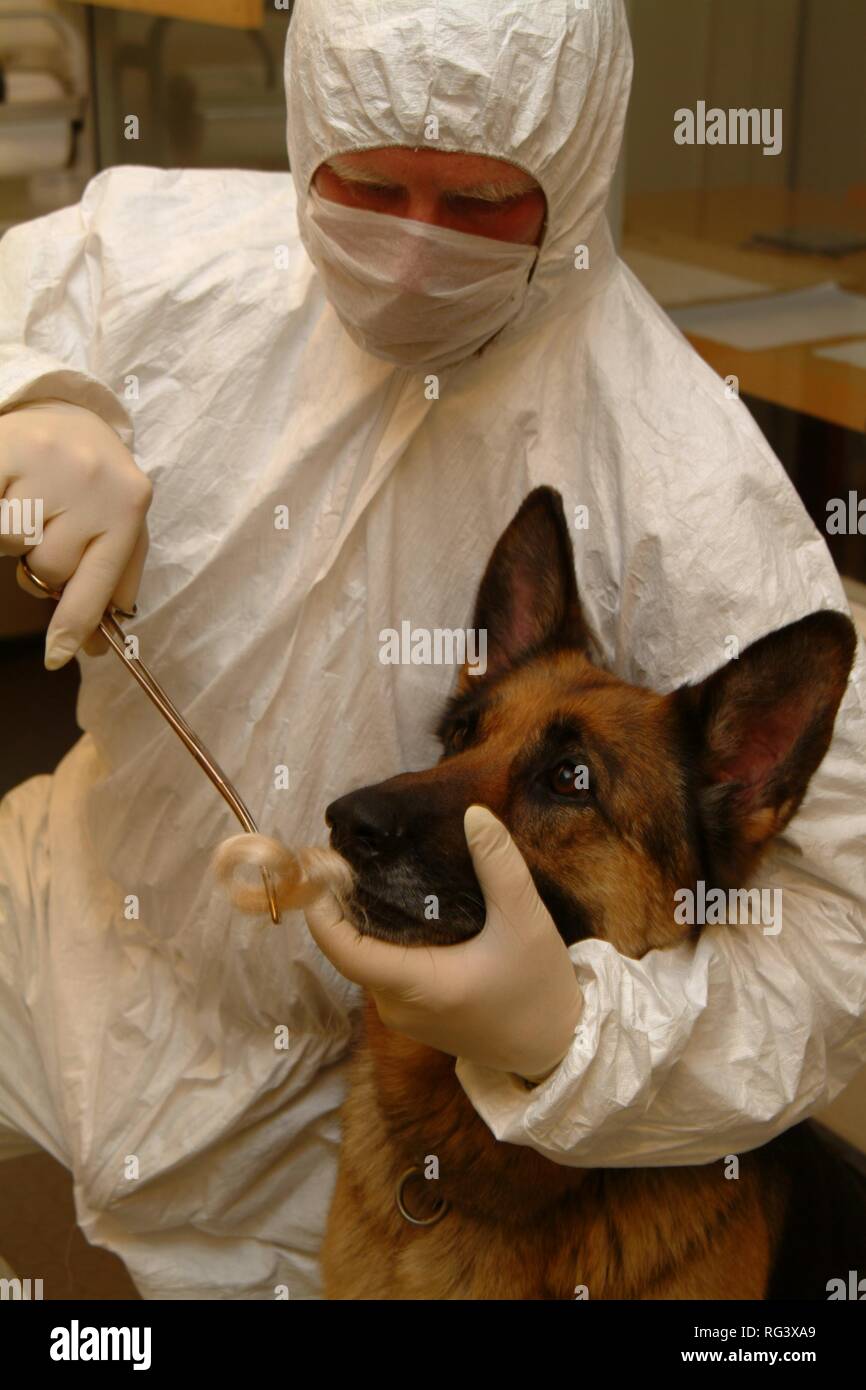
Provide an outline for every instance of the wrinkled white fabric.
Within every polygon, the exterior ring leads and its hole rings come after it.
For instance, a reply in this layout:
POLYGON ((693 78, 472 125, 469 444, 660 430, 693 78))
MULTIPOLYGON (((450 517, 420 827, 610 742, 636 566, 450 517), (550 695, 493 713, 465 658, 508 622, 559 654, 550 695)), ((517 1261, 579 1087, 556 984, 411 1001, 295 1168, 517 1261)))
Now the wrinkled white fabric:
POLYGON ((398 366, 433 372, 461 361, 489 341, 519 310, 537 254, 536 247, 510 243, 369 210, 347 207, 322 197, 312 187, 299 223, 305 245, 322 278, 324 289, 350 336, 367 351, 398 366))
MULTIPOLYGON (((293 176, 115 167, 93 179, 80 204, 10 231, 0 245, 0 404, 49 395, 88 405, 116 428, 154 484, 150 552, 139 595, 141 652, 240 788, 263 829, 292 844, 324 839, 323 807, 348 788, 431 763, 438 751, 428 729, 454 678, 449 668, 380 664, 378 634, 384 627, 466 625, 482 568, 497 537, 530 487, 547 482, 588 511, 589 529, 574 531, 578 584, 607 663, 626 678, 668 691, 721 665, 730 633, 742 644, 821 606, 846 607, 827 549, 752 420, 613 254, 602 213, 623 124, 631 61, 620 4, 597 0, 585 11, 565 1, 299 0, 290 32, 287 73, 293 176), (519 312, 481 352, 442 373, 436 400, 420 375, 369 356, 346 333, 298 236, 296 210, 317 164, 330 153, 392 143, 420 144, 429 113, 439 116, 441 146, 513 159, 539 178, 549 201, 549 230, 519 312), (590 247, 590 269, 575 270, 575 245, 590 247), (289 531, 273 524, 279 506, 289 507, 289 531)), ((319 1296, 317 1256, 336 1168, 344 1062, 359 996, 319 955, 299 915, 276 929, 234 916, 206 872, 211 849, 237 828, 219 797, 116 660, 83 658, 79 719, 86 734, 53 776, 25 783, 0 808, 0 1147, 38 1141, 73 1169, 79 1217, 90 1239, 119 1252, 145 1296, 268 1297, 283 1282, 295 1298, 319 1296), (274 1047, 279 1026, 289 1028, 289 1049, 274 1047)), ((704 1161, 758 1143, 836 1093, 866 1058, 864 664, 862 644, 829 755, 760 882, 784 884, 784 930, 775 938, 746 927, 709 928, 699 945, 631 962, 594 940, 570 948, 587 1003, 572 1052, 538 1089, 457 1063, 462 1084, 494 1132, 576 1166, 704 1161)))

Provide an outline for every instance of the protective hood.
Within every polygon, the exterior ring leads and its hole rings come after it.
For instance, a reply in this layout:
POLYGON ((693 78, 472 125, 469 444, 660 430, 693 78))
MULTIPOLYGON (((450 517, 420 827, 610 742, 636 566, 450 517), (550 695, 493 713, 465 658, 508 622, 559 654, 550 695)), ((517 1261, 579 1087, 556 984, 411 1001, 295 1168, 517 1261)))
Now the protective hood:
POLYGON ((535 270, 510 323, 523 328, 555 312, 567 311, 611 258, 603 215, 622 138, 632 71, 631 45, 621 0, 594 0, 584 9, 574 0, 463 0, 298 0, 289 31, 285 67, 288 152, 296 189, 300 234, 309 252, 306 200, 312 176, 321 162, 337 154, 394 145, 469 153, 507 160, 529 172, 540 184, 547 198, 547 221, 535 270), (589 271, 575 272, 575 247, 589 246, 589 271))
MULTIPOLYGON (((548 195, 550 221, 527 293, 490 348, 455 366, 443 391, 375 358, 348 335, 294 226, 299 200, 286 172, 112 166, 91 181, 82 202, 6 232, 0 243, 0 409, 50 396, 87 406, 115 428, 153 484, 149 551, 133 625, 143 659, 237 786, 262 829, 295 846, 325 841, 324 808, 347 791, 433 764, 441 750, 431 732, 457 676, 449 661, 383 660, 389 634, 459 635, 471 616, 486 557, 528 490, 544 483, 559 489, 572 524, 578 590, 605 667, 662 693, 707 677, 730 652, 816 609, 845 607, 828 551, 742 401, 731 396, 610 249, 603 209, 619 145, 631 63, 622 7, 609 0, 389 0, 299 0, 288 50, 289 145, 298 192, 328 155, 391 143, 424 145, 428 116, 439 120, 438 147, 506 158, 532 172, 548 195), (574 245, 590 245, 590 270, 574 270, 574 245)), ((238 918, 212 879, 210 853, 237 826, 220 796, 112 653, 81 658, 80 739, 51 777, 33 778, 0 802, 0 1159, 26 1140, 52 1153, 73 1172, 77 1216, 89 1240, 119 1253, 144 1297, 305 1298, 321 1294, 319 1255, 336 1178, 348 1049, 357 1032, 359 993, 322 955, 297 912, 280 924, 238 918)), ((866 1060, 866 909, 863 865, 866 795, 866 666, 861 652, 829 754, 757 886, 784 889, 784 928, 776 938, 748 925, 709 927, 697 943, 631 960, 597 937, 569 947, 585 1008, 568 1057, 546 1082, 530 1090, 510 1074, 457 1061, 456 1075, 491 1134, 566 1166, 596 1168, 702 1164, 756 1147, 830 1099, 866 1060)), ((633 883, 621 911, 645 910, 633 883)))

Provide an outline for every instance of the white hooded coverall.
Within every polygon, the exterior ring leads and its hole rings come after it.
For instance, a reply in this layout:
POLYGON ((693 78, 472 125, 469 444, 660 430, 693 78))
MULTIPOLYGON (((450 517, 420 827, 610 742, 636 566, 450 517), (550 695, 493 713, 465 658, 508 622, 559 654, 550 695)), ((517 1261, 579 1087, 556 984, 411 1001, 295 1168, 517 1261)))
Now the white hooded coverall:
MULTIPOLYGON (((547 482, 590 519, 573 533, 580 595, 612 670, 665 692, 721 666, 730 634, 742 645, 819 607, 847 607, 826 548, 757 427, 614 254, 603 211, 621 139, 631 73, 630 47, 620 1, 516 0, 299 0, 286 49, 291 174, 111 167, 90 182, 80 203, 9 231, 0 246, 0 408, 50 395, 89 407, 116 429, 154 485, 150 548, 135 625, 143 657, 236 782, 263 829, 293 844, 324 840, 323 807, 347 789, 432 763, 439 753, 428 729, 455 676, 447 667, 381 664, 382 628, 466 626, 484 562, 527 490, 547 482), (512 320, 482 352, 442 372, 435 400, 422 375, 365 354, 340 324, 297 232, 313 170, 331 154, 391 144, 423 146, 427 116, 438 117, 438 148, 506 158, 534 174, 548 198, 548 226, 534 274, 512 320), (274 527, 277 506, 289 506, 289 531, 274 527), (575 269, 576 246, 589 246, 589 269, 575 269)), ((79 1220, 89 1239, 120 1254, 145 1298, 269 1298, 283 1284, 295 1299, 321 1296, 317 1258, 336 1170, 347 1041, 361 995, 322 958, 297 913, 277 928, 235 915, 207 873, 212 848, 237 828, 224 803, 112 654, 81 659, 80 740, 56 771, 17 787, 0 806, 0 1155, 40 1145, 72 1169, 79 1220)), ((759 882, 784 887, 784 930, 772 937, 753 925, 708 927, 699 943, 629 961, 594 939, 570 948, 586 1007, 572 1050, 548 1080, 530 1092, 512 1076, 456 1064, 471 1102, 496 1135, 575 1166, 696 1163, 758 1145, 834 1096, 866 1059, 864 668, 862 643, 828 757, 759 882)))

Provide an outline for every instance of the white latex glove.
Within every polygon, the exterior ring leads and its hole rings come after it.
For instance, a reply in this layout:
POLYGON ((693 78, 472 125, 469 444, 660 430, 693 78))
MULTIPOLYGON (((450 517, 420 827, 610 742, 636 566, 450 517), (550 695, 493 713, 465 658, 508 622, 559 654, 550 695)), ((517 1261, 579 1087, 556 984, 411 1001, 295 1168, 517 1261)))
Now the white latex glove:
POLYGON ((583 1003, 569 954, 536 890, 527 867, 505 826, 485 807, 470 806, 463 817, 466 839, 488 911, 483 931, 465 942, 439 947, 406 947, 360 934, 343 916, 333 895, 326 893, 305 910, 308 925, 316 943, 339 972, 370 990, 384 1025, 448 1054, 537 1082, 551 1073, 569 1050, 583 1003))
MULTIPOLYGON (((56 400, 29 402, 0 414, 0 494, 10 500, 43 499, 43 538, 36 546, 22 534, 0 534, 0 553, 15 556, 27 553, 27 562, 35 574, 55 588, 66 586, 47 629, 45 663, 48 670, 62 667, 82 646, 93 656, 107 649, 107 642, 95 630, 110 602, 128 611, 133 608, 147 550, 146 516, 153 487, 111 427, 89 409, 56 400)), ((37 589, 19 578, 21 587, 38 597, 46 597, 37 589)))

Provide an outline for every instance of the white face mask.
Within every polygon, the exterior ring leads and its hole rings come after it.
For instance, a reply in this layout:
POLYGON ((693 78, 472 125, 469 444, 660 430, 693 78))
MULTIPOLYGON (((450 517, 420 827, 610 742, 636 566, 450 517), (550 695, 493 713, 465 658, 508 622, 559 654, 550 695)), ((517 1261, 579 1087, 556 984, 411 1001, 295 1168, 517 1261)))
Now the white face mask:
POLYGON ((352 340, 371 354, 406 368, 437 370, 454 364, 478 350, 519 311, 538 248, 497 240, 364 209, 351 208, 323 198, 312 187, 299 224, 303 241, 324 282, 326 293, 352 340))

